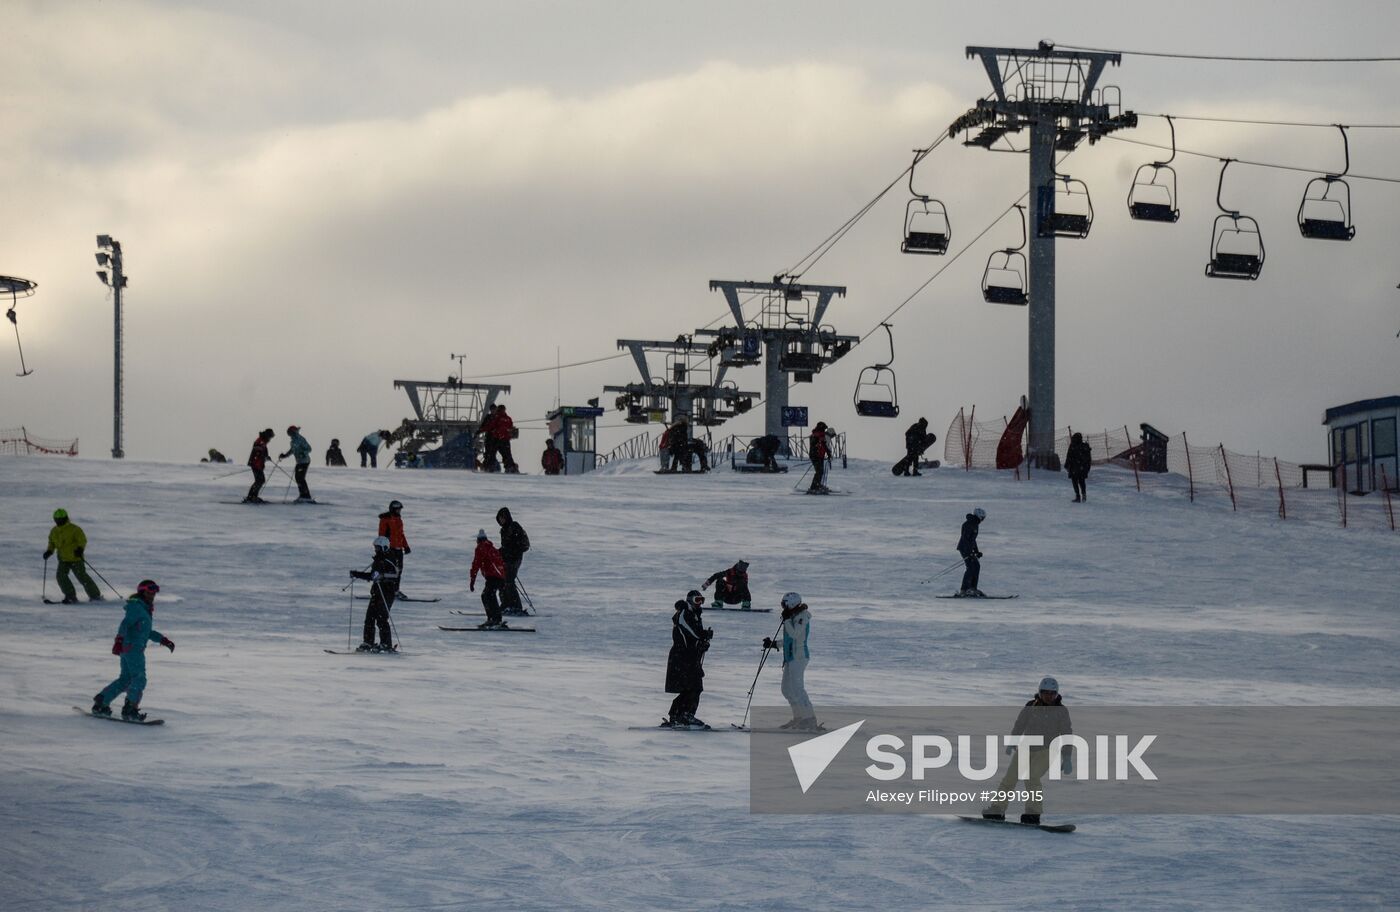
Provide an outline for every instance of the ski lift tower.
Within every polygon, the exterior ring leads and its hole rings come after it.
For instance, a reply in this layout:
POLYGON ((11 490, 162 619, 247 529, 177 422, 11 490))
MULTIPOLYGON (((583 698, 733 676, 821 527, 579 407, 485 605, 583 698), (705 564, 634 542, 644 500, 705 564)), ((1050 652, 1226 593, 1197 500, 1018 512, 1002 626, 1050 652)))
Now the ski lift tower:
POLYGON ((510 392, 510 385, 466 383, 450 375, 446 382, 436 381, 394 380, 394 387, 405 390, 416 417, 404 420, 393 436, 400 444, 395 464, 414 467, 474 469, 476 464, 476 438, 484 418, 493 409, 500 394, 510 392))
POLYGON ((1136 114, 1121 111, 1121 95, 1115 86, 1096 87, 1107 64, 1120 65, 1120 54, 1059 50, 1044 40, 1034 49, 966 47, 966 56, 980 60, 992 85, 992 97, 980 101, 949 128, 949 135, 976 127, 981 131, 963 144, 1006 152, 998 143, 1008 134, 1030 129, 1030 144, 1026 150, 1029 154, 1029 199, 1032 207, 1029 237, 1028 401, 1030 413, 1029 459, 1036 464, 1058 470, 1058 457, 1054 454, 1055 395, 1055 237, 1072 235, 1056 229, 1056 181, 1062 181, 1068 191, 1071 181, 1055 172, 1056 152, 1069 153, 1087 138, 1091 144, 1114 130, 1136 126, 1136 114))
POLYGON ((654 421, 672 421, 684 415, 693 426, 713 426, 751 409, 756 393, 741 391, 733 382, 724 380, 729 365, 723 364, 716 370, 707 344, 684 334, 671 341, 618 339, 618 347, 630 351, 641 378, 641 383, 605 386, 603 391, 622 394, 615 400, 618 409, 627 412, 628 423, 645 424, 654 421), (662 376, 654 376, 647 358, 647 352, 663 352, 665 356, 662 376))
POLYGON ((697 331, 701 335, 715 336, 721 350, 723 366, 758 363, 760 343, 765 371, 765 433, 783 440, 783 451, 786 456, 788 433, 783 423, 791 383, 812 382, 814 375, 849 352, 860 336, 837 334, 834 328, 821 322, 834 296, 845 297, 845 286, 799 284, 777 276, 770 282, 712 280, 709 289, 723 292, 735 322, 734 328, 697 331), (740 295, 760 296, 761 306, 755 318, 745 323, 740 295))

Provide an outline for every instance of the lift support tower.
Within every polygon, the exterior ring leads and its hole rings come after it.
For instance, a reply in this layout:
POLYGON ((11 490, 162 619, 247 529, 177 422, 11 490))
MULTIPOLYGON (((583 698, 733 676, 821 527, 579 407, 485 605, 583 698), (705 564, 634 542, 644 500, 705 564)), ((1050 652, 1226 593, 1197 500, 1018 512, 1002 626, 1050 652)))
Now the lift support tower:
POLYGON ((1030 128, 1029 148, 1005 150, 1029 152, 1029 198, 1032 209, 1029 237, 1028 404, 1030 415, 1029 458, 1033 464, 1059 469, 1054 449, 1055 417, 1055 223, 1056 180, 1068 181, 1055 171, 1055 153, 1072 151, 1086 138, 1092 143, 1111 131, 1136 125, 1136 114, 1117 111, 1116 87, 1096 88, 1106 65, 1121 63, 1120 54, 1058 50, 1042 41, 1036 49, 966 47, 967 57, 980 59, 994 91, 950 127, 949 134, 979 126, 981 132, 964 143, 991 150, 1005 135, 1030 128), (1111 88, 1115 104, 1105 103, 1111 88))
POLYGON ((733 383, 726 384, 724 378, 728 365, 713 369, 709 346, 683 335, 672 341, 618 339, 618 347, 631 353, 641 379, 640 383, 605 386, 603 391, 622 394, 616 399, 617 409, 627 411, 627 422, 643 424, 686 417, 692 426, 713 426, 750 409, 756 393, 740 391, 733 383), (663 352, 665 357, 662 377, 654 376, 647 359, 648 352, 663 352))

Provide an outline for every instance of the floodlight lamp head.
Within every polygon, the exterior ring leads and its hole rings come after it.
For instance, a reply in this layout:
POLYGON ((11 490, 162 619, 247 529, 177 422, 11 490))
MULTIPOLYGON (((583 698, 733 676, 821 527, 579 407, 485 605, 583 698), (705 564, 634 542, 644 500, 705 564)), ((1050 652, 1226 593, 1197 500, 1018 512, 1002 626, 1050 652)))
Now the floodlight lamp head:
POLYGON ((96 274, 100 281, 105 285, 109 285, 108 276, 106 270, 97 270, 96 274))
POLYGON ((105 248, 110 249, 113 245, 112 239, 110 235, 101 234, 96 237, 96 243, 99 248, 105 248))
POLYGON ((99 252, 94 255, 99 266, 107 266, 110 258, 108 254, 104 252, 99 252))

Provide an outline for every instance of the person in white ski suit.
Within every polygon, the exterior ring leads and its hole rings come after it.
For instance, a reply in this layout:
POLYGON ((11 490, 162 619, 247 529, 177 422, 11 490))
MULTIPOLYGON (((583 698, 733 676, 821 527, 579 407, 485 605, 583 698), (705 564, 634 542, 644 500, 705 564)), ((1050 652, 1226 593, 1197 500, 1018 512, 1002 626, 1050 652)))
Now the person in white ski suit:
MULTIPOLYGON (((811 616, 799 593, 789 592, 782 598, 782 638, 783 666, 781 692, 792 708, 793 719, 781 727, 803 730, 812 730, 818 727, 815 711, 805 689, 804 676, 810 656, 808 644, 811 616)), ((766 648, 778 648, 779 644, 768 638, 764 644, 766 648)))

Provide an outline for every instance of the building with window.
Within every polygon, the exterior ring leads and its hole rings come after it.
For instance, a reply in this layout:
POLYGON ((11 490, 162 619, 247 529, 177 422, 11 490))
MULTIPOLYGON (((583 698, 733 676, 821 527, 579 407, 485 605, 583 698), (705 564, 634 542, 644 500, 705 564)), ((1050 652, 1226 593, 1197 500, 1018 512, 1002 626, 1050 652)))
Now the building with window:
POLYGON ((1400 467, 1397 463, 1397 424, 1400 419, 1400 395, 1359 401, 1326 409, 1323 425, 1328 428, 1331 464, 1338 483, 1353 491, 1369 491, 1382 489, 1400 490, 1400 467))

